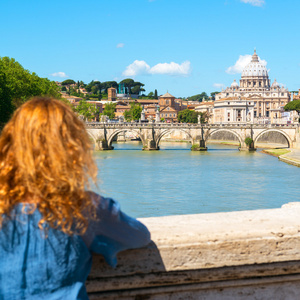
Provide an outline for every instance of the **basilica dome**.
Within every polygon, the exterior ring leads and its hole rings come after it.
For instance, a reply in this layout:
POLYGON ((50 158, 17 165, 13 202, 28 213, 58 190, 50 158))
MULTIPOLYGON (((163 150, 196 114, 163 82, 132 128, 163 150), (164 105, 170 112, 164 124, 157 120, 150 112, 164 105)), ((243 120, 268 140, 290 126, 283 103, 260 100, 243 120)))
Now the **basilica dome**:
POLYGON ((276 88, 277 86, 279 89, 280 86, 276 80, 277 79, 275 79, 272 85, 272 87, 276 88))
POLYGON ((256 53, 256 50, 254 50, 254 54, 252 56, 251 62, 244 68, 242 73, 242 77, 268 77, 268 73, 266 67, 260 62, 256 53))
POLYGON ((239 87, 239 86, 235 79, 234 80, 231 85, 232 88, 236 88, 239 87))

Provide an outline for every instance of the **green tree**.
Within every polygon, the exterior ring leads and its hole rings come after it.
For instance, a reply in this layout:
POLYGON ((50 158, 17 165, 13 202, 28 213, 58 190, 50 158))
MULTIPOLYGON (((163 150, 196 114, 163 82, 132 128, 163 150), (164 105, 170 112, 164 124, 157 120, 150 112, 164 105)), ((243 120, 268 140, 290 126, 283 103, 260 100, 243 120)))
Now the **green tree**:
POLYGON ((128 94, 131 95, 132 91, 131 93, 131 89, 134 85, 134 80, 130 79, 125 79, 121 81, 120 84, 124 84, 124 85, 126 89, 128 94))
POLYGON ((139 120, 141 117, 142 108, 140 104, 138 103, 130 103, 130 107, 131 106, 129 110, 124 112, 124 116, 127 122, 129 122, 133 120, 139 120))
POLYGON ((194 111, 192 110, 187 109, 180 111, 177 118, 179 122, 188 123, 198 123, 198 115, 200 115, 201 124, 202 123, 206 123, 207 121, 207 115, 204 113, 194 111))
POLYGON ((105 115, 109 117, 109 119, 114 119, 115 115, 116 103, 106 103, 102 115, 105 115))
POLYGON ((300 111, 300 100, 294 100, 290 102, 285 105, 284 108, 285 111, 290 111, 294 110, 298 112, 299 115, 300 111))
POLYGON ((66 79, 68 80, 65 80, 60 84, 64 85, 68 85, 68 86, 72 84, 73 84, 77 83, 75 81, 71 79, 66 79))
POLYGON ((216 91, 211 93, 210 94, 213 101, 215 100, 215 95, 221 92, 216 91))
POLYGON ((188 98, 189 101, 202 101, 204 97, 205 101, 206 100, 208 99, 208 95, 204 92, 200 93, 202 94, 199 94, 189 97, 188 98))
POLYGON ((75 109, 75 111, 79 114, 77 115, 83 116, 85 120, 90 120, 96 117, 99 113, 99 111, 95 104, 89 103, 85 100, 81 100, 79 103, 79 104, 75 109))
POLYGON ((154 93, 153 92, 149 92, 147 96, 149 98, 153 98, 154 97, 154 93))
POLYGON ((140 93, 145 91, 144 87, 143 89, 144 84, 140 82, 135 82, 134 81, 133 86, 131 90, 133 94, 139 95, 140 93))
POLYGON ((154 94, 154 99, 158 99, 158 95, 157 90, 156 88, 154 94))
POLYGON ((13 58, 5 57, 0 57, 0 126, 3 126, 9 119, 14 110, 25 102, 31 97, 36 96, 48 95, 56 98, 60 98, 59 88, 56 83, 45 78, 41 78, 35 74, 23 68, 20 63, 16 62, 13 58))

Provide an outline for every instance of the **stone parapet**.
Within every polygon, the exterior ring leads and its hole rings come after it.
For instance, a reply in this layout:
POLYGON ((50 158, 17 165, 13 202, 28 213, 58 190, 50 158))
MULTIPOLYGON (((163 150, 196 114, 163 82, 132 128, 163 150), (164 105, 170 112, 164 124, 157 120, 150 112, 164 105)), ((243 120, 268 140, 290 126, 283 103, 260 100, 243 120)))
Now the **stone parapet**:
POLYGON ((296 202, 287 204, 279 209, 260 210, 222 213, 175 216, 142 219, 151 232, 153 242, 147 248, 124 251, 118 255, 118 266, 115 270, 105 264, 102 257, 95 255, 93 259, 93 266, 87 284, 90 299, 231 299, 298 299, 300 291, 300 203, 296 202))

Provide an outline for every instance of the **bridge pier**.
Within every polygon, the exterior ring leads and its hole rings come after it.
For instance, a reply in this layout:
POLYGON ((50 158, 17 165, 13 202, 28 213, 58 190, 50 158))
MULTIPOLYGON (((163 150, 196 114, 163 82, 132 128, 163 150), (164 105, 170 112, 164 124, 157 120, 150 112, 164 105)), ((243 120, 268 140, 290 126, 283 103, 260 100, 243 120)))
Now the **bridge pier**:
POLYGON ((108 144, 106 140, 102 140, 98 141, 98 149, 96 149, 100 151, 109 150, 113 150, 114 148, 113 146, 109 145, 108 144))
POLYGON ((156 151, 160 149, 159 146, 158 147, 155 140, 147 140, 147 144, 145 145, 143 145, 143 149, 141 150, 150 151, 156 151))
POLYGON ((199 140, 199 144, 198 145, 197 140, 195 144, 194 142, 191 148, 191 151, 207 151, 206 143, 204 139, 200 139, 202 140, 199 140))
POLYGON ((241 145, 238 149, 240 150, 238 151, 245 151, 252 152, 256 151, 256 148, 254 147, 254 143, 251 143, 251 145, 246 145, 245 143, 241 143, 241 145))

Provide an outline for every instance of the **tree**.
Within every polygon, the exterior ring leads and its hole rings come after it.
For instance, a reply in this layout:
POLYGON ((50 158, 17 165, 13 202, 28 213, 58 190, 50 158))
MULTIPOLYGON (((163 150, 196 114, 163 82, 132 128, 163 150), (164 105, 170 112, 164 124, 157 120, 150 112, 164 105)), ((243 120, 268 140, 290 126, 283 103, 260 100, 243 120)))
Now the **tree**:
POLYGON ((109 119, 114 119, 115 115, 116 103, 106 103, 102 115, 105 115, 109 117, 109 119))
POLYGON ((149 92, 147 96, 147 97, 152 98, 154 97, 154 93, 153 92, 149 92))
POLYGON ((220 92, 216 91, 211 93, 210 93, 212 100, 215 100, 215 95, 219 93, 220 92))
POLYGON ((96 117, 99 112, 99 111, 95 104, 89 103, 85 100, 81 100, 79 103, 79 104, 75 109, 75 110, 79 115, 84 117, 84 119, 89 120, 90 120, 96 117))
POLYGON ((154 99, 158 99, 158 95, 157 90, 156 88, 154 94, 154 99))
POLYGON ((129 122, 133 120, 139 120, 141 117, 142 108, 140 104, 141 103, 130 103, 130 107, 131 106, 129 110, 124 112, 124 116, 127 122, 129 122))
POLYGON ((179 122, 188 123, 198 123, 198 115, 200 115, 200 119, 201 123, 206 123, 207 121, 207 117, 206 113, 198 112, 187 109, 180 111, 177 118, 179 122))
POLYGON ((298 112, 299 115, 300 111, 300 100, 294 100, 290 102, 285 105, 284 108, 285 111, 289 111, 294 110, 298 112))
POLYGON ((56 98, 60 98, 59 88, 56 83, 45 78, 41 78, 35 74, 25 69, 17 62, 13 58, 5 57, 0 58, 0 127, 2 127, 9 119, 14 110, 25 102, 30 98, 34 96, 39 96, 48 95, 56 98))
POLYGON ((134 80, 130 79, 125 79, 121 81, 120 84, 124 84, 124 85, 127 90, 127 92, 130 96, 131 92, 132 94, 131 89, 134 85, 134 80))
POLYGON ((188 98, 189 101, 202 101, 204 97, 205 101, 206 100, 208 99, 208 95, 204 92, 200 93, 202 94, 199 94, 189 97, 188 98))
POLYGON ((146 90, 143 88, 144 84, 140 82, 134 82, 133 84, 132 93, 138 95, 142 92, 146 90))
POLYGON ((68 86, 72 84, 73 84, 77 83, 75 81, 71 79, 68 79, 64 81, 60 84, 64 85, 68 85, 68 86))

